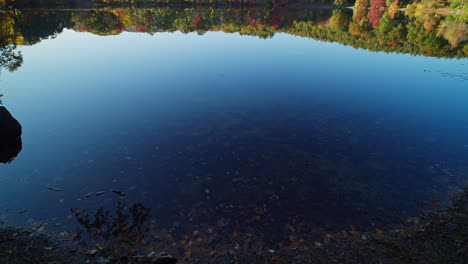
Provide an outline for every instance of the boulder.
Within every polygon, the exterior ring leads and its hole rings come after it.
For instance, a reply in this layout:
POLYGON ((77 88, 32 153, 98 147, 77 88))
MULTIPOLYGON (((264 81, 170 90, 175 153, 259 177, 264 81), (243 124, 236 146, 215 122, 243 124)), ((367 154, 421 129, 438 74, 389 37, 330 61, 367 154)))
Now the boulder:
POLYGON ((19 154, 22 149, 22 142, 21 138, 22 132, 22 128, 20 124, 10 113, 4 106, 0 106, 0 163, 8 163, 12 161, 19 154))

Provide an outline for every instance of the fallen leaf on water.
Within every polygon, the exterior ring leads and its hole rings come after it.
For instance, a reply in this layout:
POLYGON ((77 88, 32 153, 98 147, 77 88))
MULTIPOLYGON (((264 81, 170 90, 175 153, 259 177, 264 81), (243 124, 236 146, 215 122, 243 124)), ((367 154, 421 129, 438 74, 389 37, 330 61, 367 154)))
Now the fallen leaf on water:
POLYGON ((84 210, 81 208, 71 208, 70 211, 75 214, 78 214, 82 211, 84 210))
POLYGON ((61 191, 61 189, 49 186, 45 186, 47 189, 55 191, 61 191))
POLYGON ((137 251, 138 250, 134 247, 131 247, 127 249, 130 253, 133 253, 137 251))
POLYGON ((89 255, 93 255, 97 253, 99 251, 95 249, 92 250, 90 250, 86 253, 89 255))
POLYGON ((118 190, 112 189, 111 191, 123 197, 124 197, 127 195, 123 192, 118 190))
POLYGON ((74 240, 80 236, 78 235, 80 234, 76 233, 75 234, 67 238, 66 240, 70 240, 70 241, 74 240))

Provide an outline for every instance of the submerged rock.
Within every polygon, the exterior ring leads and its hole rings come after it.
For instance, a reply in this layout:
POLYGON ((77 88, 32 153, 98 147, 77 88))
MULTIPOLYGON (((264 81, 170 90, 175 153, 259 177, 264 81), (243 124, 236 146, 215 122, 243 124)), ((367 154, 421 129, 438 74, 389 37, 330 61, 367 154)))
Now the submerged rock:
POLYGON ((173 257, 169 254, 165 252, 161 252, 155 256, 153 254, 150 256, 143 256, 123 257, 119 261, 119 263, 133 263, 164 264, 173 264, 177 263, 177 258, 173 257))
POLYGON ((8 163, 12 161, 19 154, 22 149, 22 142, 21 138, 22 132, 22 128, 20 124, 9 112, 5 107, 0 106, 0 163, 8 163))
POLYGON ((165 252, 161 252, 157 257, 153 257, 153 263, 162 264, 173 264, 177 263, 177 258, 173 257, 169 254, 165 252))

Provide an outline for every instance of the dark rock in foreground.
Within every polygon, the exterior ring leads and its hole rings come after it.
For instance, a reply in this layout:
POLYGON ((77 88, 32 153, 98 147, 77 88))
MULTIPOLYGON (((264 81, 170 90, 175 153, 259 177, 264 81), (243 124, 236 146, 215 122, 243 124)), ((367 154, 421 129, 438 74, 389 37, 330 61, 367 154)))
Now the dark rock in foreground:
POLYGON ((20 124, 9 112, 5 107, 0 107, 0 163, 8 163, 12 161, 19 154, 22 149, 22 142, 21 138, 22 132, 22 128, 20 124))

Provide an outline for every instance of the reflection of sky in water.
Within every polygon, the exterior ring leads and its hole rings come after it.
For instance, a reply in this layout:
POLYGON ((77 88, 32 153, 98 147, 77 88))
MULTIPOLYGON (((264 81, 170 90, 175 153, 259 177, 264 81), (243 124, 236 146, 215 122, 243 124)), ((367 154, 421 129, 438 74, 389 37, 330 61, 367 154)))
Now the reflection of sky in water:
MULTIPOLYGON (((47 40, 30 47, 21 47, 25 64, 15 73, 3 72, 0 80, 5 105, 23 127, 23 150, 14 162, 0 167, 0 208, 28 209, 28 215, 10 214, 19 222, 38 214, 52 216, 65 214, 70 207, 90 207, 95 202, 75 200, 82 194, 115 188, 128 192, 130 200, 141 200, 172 221, 198 206, 216 209, 219 204, 232 203, 242 213, 251 209, 247 202, 257 203, 253 207, 269 207, 273 215, 306 215, 318 223, 325 221, 349 224, 362 217, 359 207, 371 214, 409 210, 416 200, 433 198, 460 182, 468 156, 467 83, 463 78, 449 78, 440 72, 465 76, 466 60, 450 60, 371 52, 280 34, 267 40, 222 33, 190 34, 158 33, 154 36, 132 33, 103 37, 67 30, 53 40, 47 40), (45 184, 62 188, 63 192, 52 192, 44 188, 45 184)), ((98 202, 118 197, 107 195, 98 202)), ((210 214, 212 218, 232 216, 210 214)))

